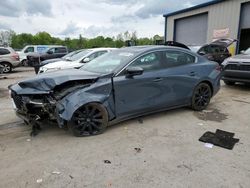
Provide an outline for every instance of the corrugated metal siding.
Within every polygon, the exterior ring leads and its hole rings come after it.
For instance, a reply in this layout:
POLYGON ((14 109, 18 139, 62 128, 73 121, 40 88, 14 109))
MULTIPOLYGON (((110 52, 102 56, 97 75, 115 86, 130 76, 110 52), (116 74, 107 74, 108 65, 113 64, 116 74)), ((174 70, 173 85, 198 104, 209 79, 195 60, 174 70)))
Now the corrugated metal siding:
POLYGON ((169 40, 173 40, 174 38, 174 21, 177 19, 190 16, 197 14, 208 12, 208 26, 207 39, 207 43, 211 42, 213 37, 213 31, 216 30, 225 28, 229 28, 230 32, 230 36, 228 37, 234 38, 238 38, 238 34, 239 22, 240 15, 241 3, 250 2, 250 0, 229 0, 224 2, 191 11, 176 15, 168 17, 167 20, 167 35, 166 39, 169 40))

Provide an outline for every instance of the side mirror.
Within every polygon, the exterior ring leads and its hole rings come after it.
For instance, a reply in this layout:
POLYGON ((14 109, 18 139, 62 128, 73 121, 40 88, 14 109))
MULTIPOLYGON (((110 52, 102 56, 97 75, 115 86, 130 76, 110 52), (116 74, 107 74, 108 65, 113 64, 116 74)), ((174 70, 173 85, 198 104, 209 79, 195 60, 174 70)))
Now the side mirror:
POLYGON ((243 50, 239 52, 242 54, 245 54, 245 50, 243 50))
POLYGON ((130 78, 137 75, 142 75, 144 70, 140 67, 128 67, 125 72, 126 76, 126 77, 130 77, 130 78))
POLYGON ((47 51, 48 54, 53 54, 53 51, 47 51))
POLYGON ((90 58, 87 57, 83 59, 82 62, 82 63, 86 63, 90 62, 90 58))

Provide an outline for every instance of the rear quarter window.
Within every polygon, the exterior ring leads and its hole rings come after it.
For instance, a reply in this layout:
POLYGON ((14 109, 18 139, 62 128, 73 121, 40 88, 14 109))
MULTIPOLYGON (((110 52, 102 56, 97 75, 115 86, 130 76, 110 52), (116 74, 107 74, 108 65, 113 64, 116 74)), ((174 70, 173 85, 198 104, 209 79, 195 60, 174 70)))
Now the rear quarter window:
POLYGON ((0 55, 5 55, 10 54, 10 51, 8 49, 0 48, 0 55))
POLYGON ((196 57, 187 53, 179 51, 164 51, 163 53, 164 63, 163 61, 164 67, 174 67, 184 65, 191 64, 196 62, 196 57))

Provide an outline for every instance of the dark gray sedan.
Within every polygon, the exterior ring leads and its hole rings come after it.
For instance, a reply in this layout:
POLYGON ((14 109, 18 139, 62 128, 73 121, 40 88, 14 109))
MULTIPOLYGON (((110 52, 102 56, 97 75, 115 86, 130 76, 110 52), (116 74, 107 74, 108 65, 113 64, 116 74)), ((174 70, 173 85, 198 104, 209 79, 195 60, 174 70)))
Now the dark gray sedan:
POLYGON ((106 54, 94 60, 77 70, 68 70, 42 74, 35 77, 18 83, 10 87, 12 97, 17 114, 27 122, 35 124, 41 124, 46 120, 58 122, 59 127, 69 126, 75 136, 81 136, 96 135, 102 133, 108 125, 113 124, 128 119, 156 112, 180 107, 189 106, 195 110, 204 110, 208 105, 212 96, 218 92, 220 85, 221 70, 217 63, 209 61, 203 57, 184 49, 172 47, 156 46, 140 46, 119 49, 106 54))

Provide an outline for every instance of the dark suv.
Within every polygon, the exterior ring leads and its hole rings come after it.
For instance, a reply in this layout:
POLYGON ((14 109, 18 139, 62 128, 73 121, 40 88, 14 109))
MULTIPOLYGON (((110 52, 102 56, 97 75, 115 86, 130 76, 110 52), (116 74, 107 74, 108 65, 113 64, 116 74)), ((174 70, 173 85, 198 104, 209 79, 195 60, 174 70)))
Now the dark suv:
POLYGON ((231 57, 225 60, 222 64, 223 70, 223 74, 222 79, 225 83, 227 85, 233 85, 237 82, 244 83, 250 83, 250 49, 249 47, 246 51, 242 51, 241 54, 231 57))
POLYGON ((200 55, 203 56, 212 61, 218 62, 220 64, 227 58, 231 56, 231 55, 227 48, 228 47, 237 40, 227 39, 219 39, 209 44, 203 46, 196 52, 200 55))
POLYGON ((56 46, 58 47, 53 47, 48 49, 46 52, 42 53, 30 53, 27 57, 29 66, 35 66, 41 62, 42 61, 50 59, 59 58, 60 58, 68 54, 68 50, 67 47, 63 46, 56 46))

